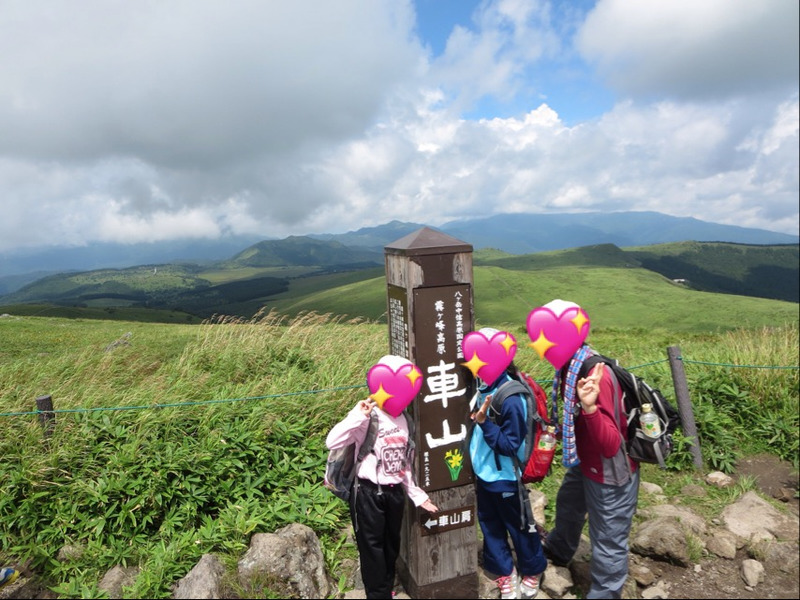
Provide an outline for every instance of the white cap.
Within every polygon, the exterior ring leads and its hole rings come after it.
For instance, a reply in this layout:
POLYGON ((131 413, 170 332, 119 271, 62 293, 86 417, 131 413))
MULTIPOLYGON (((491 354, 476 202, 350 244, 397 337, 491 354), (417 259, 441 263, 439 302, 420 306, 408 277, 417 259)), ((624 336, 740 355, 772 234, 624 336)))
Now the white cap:
POLYGON ((378 362, 378 364, 382 364, 388 366, 392 371, 397 372, 402 366, 413 364, 410 360, 396 355, 384 355, 378 362))
POLYGON ((561 315, 566 310, 570 308, 576 308, 580 309, 581 307, 576 303, 559 299, 555 299, 545 305, 542 307, 550 309, 555 315, 561 315))

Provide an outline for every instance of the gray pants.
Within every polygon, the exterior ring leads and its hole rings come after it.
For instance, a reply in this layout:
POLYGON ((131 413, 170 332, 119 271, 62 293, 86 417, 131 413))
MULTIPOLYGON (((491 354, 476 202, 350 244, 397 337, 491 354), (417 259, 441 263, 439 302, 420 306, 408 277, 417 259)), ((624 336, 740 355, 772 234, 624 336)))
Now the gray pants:
POLYGON ((584 477, 579 467, 573 467, 567 470, 557 495, 555 527, 547 537, 546 545, 549 556, 556 562, 566 563, 571 560, 578 548, 586 514, 588 513, 589 533, 592 548, 591 567, 591 586, 586 598, 620 598, 628 573, 629 534, 638 499, 639 475, 638 468, 628 483, 621 486, 601 484, 584 477))

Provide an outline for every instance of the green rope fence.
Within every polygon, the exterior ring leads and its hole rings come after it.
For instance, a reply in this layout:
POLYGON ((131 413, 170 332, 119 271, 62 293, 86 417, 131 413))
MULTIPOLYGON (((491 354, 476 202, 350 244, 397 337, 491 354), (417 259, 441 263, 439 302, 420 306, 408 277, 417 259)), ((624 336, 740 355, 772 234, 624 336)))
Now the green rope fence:
POLYGON ((158 408, 166 408, 196 406, 269 399, 284 397, 333 392, 367 387, 363 385, 343 386, 317 390, 310 390, 258 396, 228 399, 222 399, 203 401, 190 401, 164 404, 156 403, 146 405, 85 408, 63 409, 56 409, 45 411, 30 411, 6 413, 0 413, 0 417, 39 415, 43 412, 52 413, 80 413, 106 411, 143 410, 158 408))
MULTIPOLYGON (((197 406, 260 400, 302 395, 326 393, 365 388, 365 384, 360 385, 344 386, 315 390, 309 390, 240 398, 211 400, 205 401, 190 401, 164 404, 156 403, 145 405, 63 409, 54 409, 46 413, 80 413, 106 411, 142 410, 158 408, 167 408, 197 406)), ((775 369, 800 369, 800 366, 775 366, 741 365, 691 360, 680 357, 678 358, 686 364, 732 368, 775 369)), ((0 417, 9 417, 39 415, 46 411, 35 410, 29 411, 0 413, 0 417)), ((659 364, 665 362, 669 362, 668 358, 627 368, 631 371, 659 364)), ((538 383, 552 383, 552 380, 543 380, 538 383)))

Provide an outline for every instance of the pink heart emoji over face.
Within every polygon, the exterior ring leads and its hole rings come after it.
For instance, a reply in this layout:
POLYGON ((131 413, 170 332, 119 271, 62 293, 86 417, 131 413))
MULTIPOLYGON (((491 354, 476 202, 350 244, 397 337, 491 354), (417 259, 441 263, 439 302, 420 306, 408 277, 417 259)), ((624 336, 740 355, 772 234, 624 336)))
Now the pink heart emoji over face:
POLYGON ((529 345, 536 350, 540 357, 549 361, 556 369, 560 369, 571 358, 584 342, 589 333, 590 323, 588 317, 581 307, 573 303, 556 300, 544 306, 537 308, 530 312, 526 323, 528 335, 533 342, 529 345))
POLYGON ((463 339, 462 348, 465 357, 469 360, 463 364, 472 371, 473 375, 478 377, 488 384, 492 384, 507 368, 512 361, 516 353, 517 345, 515 338, 509 332, 499 331, 493 334, 490 339, 481 331, 469 332, 463 339))
POLYGON ((382 410, 394 417, 399 417, 403 411, 414 399, 422 387, 423 376, 418 367, 412 364, 406 364, 399 367, 397 371, 384 364, 378 363, 372 367, 368 373, 367 382, 370 396, 382 410))

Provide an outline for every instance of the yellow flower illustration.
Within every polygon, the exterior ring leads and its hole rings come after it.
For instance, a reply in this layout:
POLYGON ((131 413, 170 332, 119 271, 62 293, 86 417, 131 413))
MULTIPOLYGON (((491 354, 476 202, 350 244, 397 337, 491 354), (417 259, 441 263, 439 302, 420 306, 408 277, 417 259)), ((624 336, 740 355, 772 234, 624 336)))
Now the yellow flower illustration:
POLYGON ((451 478, 454 482, 457 479, 463 465, 463 455, 459 449, 446 451, 444 458, 450 472, 451 478))

